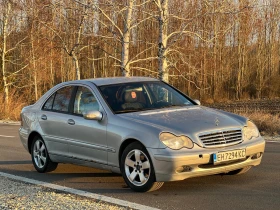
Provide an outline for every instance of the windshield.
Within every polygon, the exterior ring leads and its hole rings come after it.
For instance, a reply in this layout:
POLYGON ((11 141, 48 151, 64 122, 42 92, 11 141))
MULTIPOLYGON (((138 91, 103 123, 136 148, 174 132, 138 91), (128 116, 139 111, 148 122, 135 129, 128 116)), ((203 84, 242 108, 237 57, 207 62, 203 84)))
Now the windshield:
POLYGON ((123 113, 141 111, 147 110, 160 109, 170 107, 180 107, 194 105, 194 103, 185 96, 176 90, 166 84, 162 82, 139 82, 135 83, 129 83, 109 85, 99 87, 104 98, 114 113, 123 113))

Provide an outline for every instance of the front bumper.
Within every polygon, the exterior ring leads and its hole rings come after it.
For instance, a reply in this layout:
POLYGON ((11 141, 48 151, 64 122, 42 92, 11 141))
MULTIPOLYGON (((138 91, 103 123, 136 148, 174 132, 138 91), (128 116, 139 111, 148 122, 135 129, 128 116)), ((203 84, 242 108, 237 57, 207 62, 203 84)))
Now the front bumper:
POLYGON ((255 166, 260 164, 263 154, 265 146, 265 141, 261 136, 256 139, 252 140, 240 143, 240 144, 222 148, 208 149, 202 148, 196 145, 193 149, 183 149, 176 151, 168 148, 162 149, 155 149, 147 148, 152 160, 155 171, 156 179, 158 181, 173 181, 182 180, 193 177, 203 176, 222 173, 227 173, 227 172, 243 168, 247 166, 255 166), (223 151, 227 151, 239 149, 243 149, 246 148, 246 159, 240 160, 238 161, 225 163, 221 165, 213 165, 213 154, 223 151), (262 154, 259 157, 252 157, 258 153, 262 154), (183 166, 184 170, 177 170, 182 169, 183 166))

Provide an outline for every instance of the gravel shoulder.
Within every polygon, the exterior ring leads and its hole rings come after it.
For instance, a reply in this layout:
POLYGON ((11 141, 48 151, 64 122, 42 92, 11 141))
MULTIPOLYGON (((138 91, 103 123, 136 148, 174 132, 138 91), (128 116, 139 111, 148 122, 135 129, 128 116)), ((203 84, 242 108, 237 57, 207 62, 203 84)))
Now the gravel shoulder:
POLYGON ((110 210, 122 210, 127 208, 112 205, 92 199, 90 199, 80 196, 69 194, 38 186, 17 181, 12 180, 4 177, 0 177, 0 210, 19 209, 63 209, 67 210, 76 209, 80 209, 103 210, 103 209, 110 210))

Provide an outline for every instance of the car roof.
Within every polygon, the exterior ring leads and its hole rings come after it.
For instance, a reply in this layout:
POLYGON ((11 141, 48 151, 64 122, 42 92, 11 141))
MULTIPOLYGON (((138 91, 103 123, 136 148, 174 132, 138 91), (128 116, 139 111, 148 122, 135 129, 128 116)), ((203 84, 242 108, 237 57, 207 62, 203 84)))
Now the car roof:
POLYGON ((133 82, 137 82, 154 81, 160 81, 154 78, 148 77, 108 77, 106 78, 100 78, 90 79, 86 79, 83 81, 88 81, 93 83, 98 86, 108 85, 115 84, 128 83, 133 82))

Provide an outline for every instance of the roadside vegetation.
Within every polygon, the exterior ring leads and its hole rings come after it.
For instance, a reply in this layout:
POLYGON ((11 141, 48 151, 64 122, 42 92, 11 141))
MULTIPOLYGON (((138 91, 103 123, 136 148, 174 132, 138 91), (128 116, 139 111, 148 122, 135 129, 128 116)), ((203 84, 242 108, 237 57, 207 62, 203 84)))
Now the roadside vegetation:
POLYGON ((253 121, 256 124, 260 131, 261 135, 278 136, 280 135, 280 114, 275 114, 260 112, 255 112, 253 113, 239 113, 242 115, 247 117, 253 121))
POLYGON ((256 124, 260 131, 262 135, 272 135, 270 136, 280 135, 280 99, 279 98, 275 99, 271 99, 249 100, 245 100, 230 102, 223 103, 205 104, 209 107, 220 109, 242 115, 252 120, 256 124))
MULTIPOLYGON (((4 120, 19 121, 20 119, 20 114, 21 110, 24 106, 29 105, 26 100, 26 97, 12 94, 8 103, 0 103, 0 120, 4 120)), ((0 93, 0 98, 4 97, 3 96, 3 93, 0 93)))

